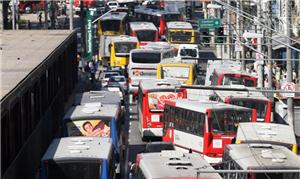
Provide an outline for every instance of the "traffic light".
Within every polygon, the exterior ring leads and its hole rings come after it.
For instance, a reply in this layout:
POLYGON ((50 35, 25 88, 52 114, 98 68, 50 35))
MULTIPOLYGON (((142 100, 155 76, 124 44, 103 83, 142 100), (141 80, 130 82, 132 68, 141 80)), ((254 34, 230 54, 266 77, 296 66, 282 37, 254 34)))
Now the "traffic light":
POLYGON ((216 39, 216 43, 224 43, 224 36, 223 38, 224 34, 223 27, 220 27, 215 29, 215 34, 216 38, 214 39, 216 39))
POLYGON ((190 6, 186 6, 186 18, 188 19, 192 19, 192 10, 190 6))

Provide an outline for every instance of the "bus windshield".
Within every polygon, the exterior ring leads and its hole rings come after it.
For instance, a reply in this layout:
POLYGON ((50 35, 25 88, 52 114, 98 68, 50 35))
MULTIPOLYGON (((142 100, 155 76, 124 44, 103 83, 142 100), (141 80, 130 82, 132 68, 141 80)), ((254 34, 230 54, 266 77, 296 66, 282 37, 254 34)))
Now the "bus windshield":
POLYGON ((162 76, 163 80, 165 78, 175 78, 188 79, 189 77, 189 73, 190 69, 188 67, 184 67, 168 66, 169 67, 165 66, 167 67, 162 67, 162 76))
POLYGON ((139 41, 155 41, 156 33, 156 31, 150 30, 138 30, 140 31, 136 31, 137 37, 139 41))
POLYGON ((120 29, 120 20, 103 20, 105 21, 101 21, 101 30, 104 31, 119 31, 120 29))
POLYGON ((211 111, 211 128, 213 133, 219 133, 223 134, 235 132, 237 131, 238 123, 241 122, 251 122, 252 111, 248 111, 242 110, 244 111, 231 110, 225 109, 227 110, 215 110, 211 111))
POLYGON ((238 106, 248 107, 246 108, 256 109, 257 114, 257 118, 265 118, 266 114, 267 106, 267 101, 257 100, 242 99, 238 98, 240 99, 232 99, 231 98, 230 103, 238 106))
POLYGON ((115 50, 116 56, 128 56, 131 50, 136 48, 137 44, 136 43, 124 42, 126 43, 122 42, 123 43, 118 42, 120 43, 115 43, 115 50))
POLYGON ((160 63, 161 59, 161 53, 152 53, 146 52, 142 53, 144 52, 140 52, 138 53, 132 53, 132 57, 131 58, 133 63, 152 63, 157 64, 155 63, 160 63))
POLYGON ((183 93, 181 92, 176 93, 174 92, 152 92, 148 93, 148 100, 149 110, 152 111, 163 111, 164 109, 165 102, 166 100, 177 99, 182 99, 183 97, 183 93))
POLYGON ((47 165, 47 172, 48 179, 85 179, 100 178, 101 174, 100 175, 101 167, 100 162, 82 161, 83 162, 78 161, 74 161, 70 162, 70 161, 65 162, 61 162, 49 161, 47 165))
POLYGON ((170 40, 173 42, 190 42, 192 37, 192 32, 188 31, 170 31, 170 40))
POLYGON ((223 78, 223 85, 233 85, 231 84, 238 85, 242 85, 250 87, 255 87, 255 80, 248 79, 244 77, 236 77, 232 74, 225 74, 223 78))

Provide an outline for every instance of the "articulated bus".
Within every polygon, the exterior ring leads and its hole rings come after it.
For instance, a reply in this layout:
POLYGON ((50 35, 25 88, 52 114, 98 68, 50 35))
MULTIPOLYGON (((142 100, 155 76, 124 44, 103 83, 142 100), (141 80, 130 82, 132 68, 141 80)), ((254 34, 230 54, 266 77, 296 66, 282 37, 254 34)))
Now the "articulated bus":
POLYGON ((231 144, 235 137, 237 128, 239 122, 256 122, 256 111, 252 109, 211 101, 183 99, 176 99, 178 100, 166 101, 165 104, 165 108, 162 120, 164 124, 164 132, 163 141, 174 143, 178 149, 190 150, 204 155, 204 158, 210 163, 220 163, 224 147, 226 144, 231 144))
POLYGON ((116 172, 115 164, 117 164, 116 157, 113 151, 112 141, 108 138, 104 137, 67 137, 61 138, 54 139, 48 148, 42 159, 40 163, 40 179, 105 179, 116 178, 116 172))
POLYGON ((71 136, 76 136, 99 137, 110 137, 112 140, 115 149, 118 153, 119 136, 121 135, 121 126, 123 121, 119 118, 120 116, 120 106, 113 104, 90 103, 86 103, 86 104, 78 106, 71 107, 64 116, 62 132, 64 137, 71 136))
POLYGON ((195 31, 194 31, 192 26, 191 23, 187 22, 179 21, 170 21, 172 22, 167 22, 166 27, 166 39, 169 43, 174 44, 188 44, 195 43, 195 31))
POLYGON ((128 16, 126 12, 116 12, 112 11, 112 12, 107 13, 102 17, 99 19, 98 24, 98 34, 99 36, 104 35, 125 35, 127 20, 128 22, 128 16))
MULTIPOLYGON (((129 85, 129 92, 132 93, 136 93, 138 88, 139 81, 145 79, 156 79, 156 77, 157 65, 165 60, 165 59, 174 57, 174 50, 171 48, 166 49, 164 48, 160 48, 160 47, 156 49, 151 47, 146 47, 150 44, 148 44, 142 49, 135 49, 130 52, 130 55, 128 69, 128 73, 129 79, 128 77, 129 85)), ((159 46, 159 42, 154 42, 158 43, 159 46)))
POLYGON ((222 178, 219 174, 215 173, 203 173, 197 177, 197 170, 201 169, 213 171, 215 169, 206 162, 204 158, 197 154, 189 153, 184 153, 177 151, 173 150, 166 150, 156 153, 141 153, 137 155, 136 163, 132 173, 133 173, 133 179, 193 179, 220 179, 222 178))
POLYGON ((165 101, 167 100, 185 98, 187 97, 186 90, 184 89, 179 89, 180 83, 178 80, 154 80, 148 79, 150 80, 144 80, 140 82, 138 92, 138 98, 137 102, 139 125, 142 138, 143 140, 147 137, 162 137, 163 125, 161 119, 163 114, 165 101))
POLYGON ((243 143, 265 143, 279 145, 285 146, 296 154, 297 154, 297 146, 296 139, 294 131, 292 127, 287 125, 272 123, 250 123, 246 122, 244 123, 240 123, 238 127, 236 139, 236 144, 243 143))
POLYGON ((180 81, 182 85, 183 84, 190 85, 194 84, 195 74, 195 65, 191 64, 172 63, 165 63, 167 64, 162 63, 164 64, 159 64, 157 67, 157 79, 175 79, 180 81))
POLYGON ((109 46, 110 54, 110 66, 113 67, 125 67, 128 65, 129 61, 129 55, 131 50, 139 47, 139 43, 137 38, 135 37, 122 35, 120 36, 115 36, 111 38, 111 41, 109 46))
POLYGON ((223 156, 223 166, 224 170, 252 170, 248 173, 239 173, 235 172, 229 173, 224 173, 223 179, 239 178, 248 179, 299 179, 300 175, 300 160, 298 156, 294 153, 286 148, 282 146, 258 143, 254 144, 236 144, 226 145, 223 156), (285 170, 282 172, 277 170, 285 170), (292 169, 294 171, 288 171, 292 169), (259 172, 263 169, 264 171, 259 172))
POLYGON ((249 108, 256 109, 257 115, 257 121, 260 122, 271 122, 272 102, 271 100, 264 96, 261 92, 257 91, 232 91, 214 90, 214 94, 209 98, 212 100, 218 101, 226 103, 249 108))
POLYGON ((141 21, 146 21, 154 23, 154 24, 158 29, 161 36, 164 35, 165 35, 166 23, 170 21, 178 21, 182 20, 182 16, 180 12, 177 10, 172 11, 166 10, 156 9, 152 9, 142 6, 139 6, 134 9, 136 20, 141 21))
POLYGON ((159 36, 157 27, 151 22, 130 22, 129 25, 129 34, 132 36, 137 37, 138 41, 139 41, 141 46, 147 44, 147 42, 154 42, 159 41, 159 36))
POLYGON ((224 61, 215 61, 209 60, 207 64, 207 69, 206 73, 205 86, 226 85, 243 85, 249 87, 256 87, 257 85, 257 77, 246 72, 245 71, 241 71, 241 63, 236 61, 228 61, 230 60, 224 61))

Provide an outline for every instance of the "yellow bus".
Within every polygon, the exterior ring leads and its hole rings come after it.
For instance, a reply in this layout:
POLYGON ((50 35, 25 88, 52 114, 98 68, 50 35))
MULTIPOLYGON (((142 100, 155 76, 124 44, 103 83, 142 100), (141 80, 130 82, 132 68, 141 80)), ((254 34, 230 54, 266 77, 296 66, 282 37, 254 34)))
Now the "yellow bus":
POLYGON ((117 12, 113 11, 107 13, 98 20, 98 34, 99 36, 104 35, 121 35, 125 34, 127 21, 128 21, 128 16, 126 12, 117 12))
POLYGON ((179 21, 170 21, 172 22, 167 22, 166 27, 166 39, 169 43, 176 44, 188 44, 195 43, 195 31, 192 26, 191 23, 187 22, 179 21))
POLYGON ((129 61, 129 59, 130 51, 133 49, 139 48, 139 43, 137 37, 127 36, 128 35, 123 35, 121 36, 115 36, 111 38, 111 42, 109 46, 110 56, 110 66, 115 67, 124 67, 128 65, 129 61))
POLYGON ((190 85, 194 84, 195 76, 194 64, 189 64, 171 63, 167 63, 165 64, 158 64, 157 69, 157 79, 176 79, 180 80, 182 84, 190 85))

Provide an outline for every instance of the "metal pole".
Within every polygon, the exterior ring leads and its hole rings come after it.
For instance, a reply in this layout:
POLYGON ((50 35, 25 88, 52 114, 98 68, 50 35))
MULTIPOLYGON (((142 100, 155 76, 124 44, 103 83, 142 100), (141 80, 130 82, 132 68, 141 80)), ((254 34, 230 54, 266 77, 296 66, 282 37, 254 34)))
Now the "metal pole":
MULTIPOLYGON (((231 57, 231 45, 229 44, 230 42, 230 21, 231 23, 230 19, 231 20, 230 16, 230 12, 231 11, 227 10, 227 35, 226 40, 228 44, 227 45, 227 49, 228 59, 232 58, 231 57)), ((227 0, 227 4, 230 4, 230 0, 227 0)))
MULTIPOLYGON (((244 19, 242 15, 240 18, 240 26, 241 30, 239 31, 241 36, 244 32, 244 19)), ((242 52, 241 50, 241 58, 243 58, 244 60, 245 56, 245 47, 243 44, 241 47, 242 52)), ((246 61, 242 61, 242 70, 245 71, 246 71, 246 61)), ((241 0, 240 5, 241 10, 243 13, 243 6, 244 2, 241 0)), ((243 39, 242 41, 244 41, 243 39)))
POLYGON ((74 26, 73 28, 73 15, 74 17, 73 8, 73 0, 70 0, 69 3, 69 15, 70 27, 69 25, 70 30, 73 30, 74 26))
POLYGON ((12 0, 12 29, 15 30, 16 29, 15 24, 15 0, 12 0))
POLYGON ((208 14, 207 10, 208 12, 207 7, 205 0, 204 2, 203 0, 202 5, 202 6, 204 14, 204 19, 207 19, 208 18, 208 14))
MULTIPOLYGON (((289 97, 287 100, 287 110, 288 122, 290 126, 293 126, 294 120, 294 115, 293 102, 293 98, 289 97)), ((290 15, 290 8, 289 0, 286 0, 285 4, 286 18, 286 36, 289 37, 291 36, 291 31, 290 26, 291 22, 290 15)), ((292 82, 292 73, 293 75, 292 63, 291 61, 287 61, 286 63, 287 71, 287 82, 292 82)), ((288 46, 286 49, 286 58, 289 59, 291 58, 291 50, 288 46)), ((289 38, 287 42, 289 46, 291 44, 291 40, 289 38)))
POLYGON ((0 3, 0 30, 4 30, 4 10, 3 5, 4 7, 4 2, 0 3))
POLYGON ((19 30, 19 5, 18 0, 15 0, 16 4, 15 5, 16 15, 15 13, 16 21, 16 30, 19 30))
MULTIPOLYGON (((267 76, 268 80, 268 86, 266 87, 271 88, 272 88, 273 79, 272 78, 273 74, 272 76, 272 32, 269 28, 268 30, 269 34, 268 41, 268 78, 267 76)), ((272 27, 272 7, 271 3, 273 2, 269 1, 268 4, 268 25, 271 29, 272 27)))
MULTIPOLYGON (((258 85, 256 86, 260 87, 263 87, 263 67, 262 63, 263 63, 262 59, 259 58, 256 62, 258 64, 257 68, 258 78, 258 85)), ((260 23, 261 19, 261 11, 262 13, 261 5, 261 1, 257 1, 257 14, 258 20, 260 23)), ((262 40, 261 38, 257 38, 257 49, 258 53, 261 53, 262 49, 262 40)), ((261 34, 261 26, 259 23, 257 26, 257 33, 260 34, 261 34)), ((261 55, 257 55, 258 58, 261 55)))
MULTIPOLYGON (((237 34, 235 35, 239 36, 237 38, 238 44, 240 41, 240 36, 239 38, 240 34, 240 12, 239 14, 240 10, 240 1, 238 0, 236 0, 237 5, 237 9, 238 13, 236 15, 236 27, 237 31, 236 29, 237 34)), ((236 51, 236 59, 240 59, 240 51, 236 51)))

